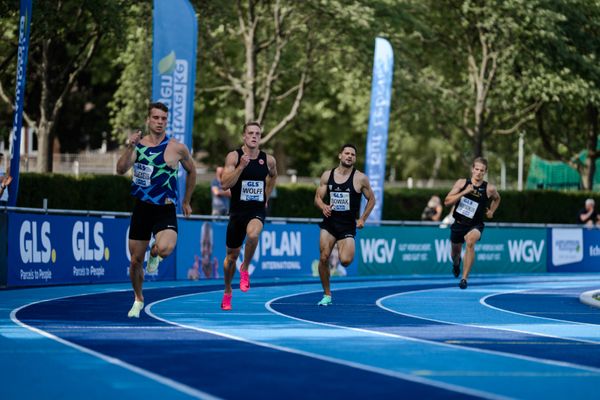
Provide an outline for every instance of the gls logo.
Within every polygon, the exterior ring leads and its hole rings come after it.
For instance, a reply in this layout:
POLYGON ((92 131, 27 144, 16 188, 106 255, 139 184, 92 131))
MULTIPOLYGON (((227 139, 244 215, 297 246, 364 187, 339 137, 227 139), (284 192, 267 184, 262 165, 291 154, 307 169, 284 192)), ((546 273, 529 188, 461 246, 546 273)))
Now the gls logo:
POLYGON ((41 225, 38 230, 38 222, 26 220, 21 224, 19 238, 21 259, 23 263, 47 263, 52 259, 53 263, 56 258, 56 253, 51 247, 50 235, 51 227, 50 222, 46 221, 41 223, 41 225))
POLYGON ((93 229, 93 238, 90 234, 90 222, 77 221, 73 226, 72 237, 72 247, 73 255, 76 261, 100 261, 106 255, 103 237, 103 225, 100 221, 95 223, 93 229), (93 243, 94 247, 91 246, 93 243))
POLYGON ((360 241, 362 258, 364 263, 372 263, 374 262, 379 264, 390 263, 392 262, 396 245, 396 239, 392 239, 391 243, 384 239, 361 239, 360 241))
POLYGON ((541 256, 544 246, 544 240, 540 241, 539 245, 536 245, 536 242, 532 240, 509 240, 508 242, 510 258, 511 262, 523 262, 527 263, 540 262, 541 256))

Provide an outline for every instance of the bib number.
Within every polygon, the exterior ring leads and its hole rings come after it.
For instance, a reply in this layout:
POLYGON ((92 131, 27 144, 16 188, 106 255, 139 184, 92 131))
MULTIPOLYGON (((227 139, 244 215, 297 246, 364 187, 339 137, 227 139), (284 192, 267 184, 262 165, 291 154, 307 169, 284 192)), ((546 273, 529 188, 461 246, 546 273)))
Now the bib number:
POLYGON ((260 202, 264 201, 264 182, 260 181, 251 181, 243 180, 241 187, 240 200, 243 201, 260 201, 260 202))
POLYGON ((332 211, 350 211, 350 192, 330 192, 330 203, 332 211))
POLYGON ((469 218, 473 219, 479 205, 480 204, 468 198, 462 197, 456 209, 457 213, 469 218))
POLYGON ((152 166, 139 163, 134 163, 133 170, 133 182, 137 185, 141 187, 149 187, 151 184, 151 179, 154 167, 152 166))

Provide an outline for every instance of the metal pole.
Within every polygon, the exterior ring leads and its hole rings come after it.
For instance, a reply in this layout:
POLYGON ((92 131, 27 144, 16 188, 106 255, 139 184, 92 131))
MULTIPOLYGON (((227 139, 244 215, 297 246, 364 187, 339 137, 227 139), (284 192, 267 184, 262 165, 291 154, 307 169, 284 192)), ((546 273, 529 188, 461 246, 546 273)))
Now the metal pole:
POLYGON ((522 191, 523 189, 523 170, 524 148, 524 137, 525 133, 520 131, 519 135, 518 148, 518 191, 522 191))
POLYGON ((506 190, 506 165, 502 158, 501 160, 500 158, 501 170, 501 177, 500 175, 501 181, 501 190, 506 190))

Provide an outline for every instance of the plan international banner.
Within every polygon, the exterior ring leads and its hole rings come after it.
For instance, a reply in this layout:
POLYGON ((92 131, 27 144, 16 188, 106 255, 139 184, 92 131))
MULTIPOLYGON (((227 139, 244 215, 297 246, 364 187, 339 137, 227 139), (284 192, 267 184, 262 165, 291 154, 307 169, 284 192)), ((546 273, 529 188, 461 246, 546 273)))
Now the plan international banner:
MULTIPOLYGON (((260 236, 256 251, 249 267, 250 278, 283 277, 318 277, 319 249, 319 226, 314 224, 276 223, 266 222, 260 236)), ((227 222, 204 221, 180 218, 178 222, 179 232, 176 254, 177 270, 176 279, 202 280, 223 278, 223 263, 226 252, 225 246, 227 226, 227 222)), ((347 269, 342 266, 336 249, 332 253, 329 262, 331 276, 356 276, 358 267, 357 257, 347 269)), ((239 269, 243 260, 244 246, 235 265, 239 269)))
MULTIPOLYGON (((385 175, 390 103, 391 103, 391 88, 393 72, 393 51, 389 42, 382 38, 376 38, 371 97, 370 113, 367 140, 365 172, 369 179, 376 199, 376 205, 368 218, 369 222, 380 222, 383 204, 383 190, 385 175)), ((363 198, 363 209, 367 202, 363 198)))
MULTIPOLYGON (((194 91, 196 67, 197 25, 196 13, 188 0, 154 0, 153 47, 152 100, 164 103, 169 109, 166 133, 192 149, 192 140, 194 91)), ((181 201, 185 193, 185 170, 180 168, 178 177, 179 199, 177 206, 178 212, 181 213, 181 201)))
POLYGON ((16 206, 19 182, 20 156, 20 147, 23 107, 25 91, 27 62, 28 56, 30 25, 32 10, 32 0, 21 0, 20 6, 19 33, 17 53, 16 86, 15 94, 14 113, 12 132, 12 141, 10 145, 11 151, 10 174, 14 179, 8 188, 9 193, 8 206, 16 206))

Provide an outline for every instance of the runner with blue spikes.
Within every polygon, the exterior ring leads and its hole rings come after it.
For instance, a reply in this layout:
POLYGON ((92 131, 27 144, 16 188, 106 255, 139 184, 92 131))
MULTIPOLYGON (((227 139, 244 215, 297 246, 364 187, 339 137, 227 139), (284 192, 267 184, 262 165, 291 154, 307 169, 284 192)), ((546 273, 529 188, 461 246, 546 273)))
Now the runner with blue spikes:
POLYGON ((334 246, 338 244, 340 262, 344 268, 351 264, 354 258, 356 229, 362 229, 368 217, 375 205, 376 200, 367 176, 353 167, 356 162, 356 147, 351 144, 345 144, 341 147, 338 157, 340 161, 338 166, 332 170, 325 171, 322 175, 315 196, 315 205, 321 210, 324 217, 320 225, 320 247, 319 274, 324 292, 323 298, 319 301, 318 306, 328 306, 332 304, 332 298, 330 288, 330 279, 329 258, 334 246), (367 201, 363 214, 359 217, 361 199, 364 195, 367 201))
POLYGON ((152 233, 155 239, 150 246, 150 255, 145 272, 151 274, 156 273, 161 260, 171 254, 177 242, 177 227, 176 206, 178 199, 177 181, 178 167, 180 163, 187 172, 185 193, 182 203, 183 216, 190 216, 192 211, 190 202, 196 179, 196 169, 187 146, 166 135, 168 107, 162 103, 156 102, 149 105, 146 123, 149 134, 143 137, 140 129, 128 137, 125 149, 117 163, 117 173, 124 174, 133 167, 132 186, 131 193, 136 199, 131 218, 129 233, 129 249, 131 256, 129 273, 134 293, 134 303, 128 314, 130 318, 138 318, 144 306, 144 300, 142 289, 144 278, 143 262, 152 233))

